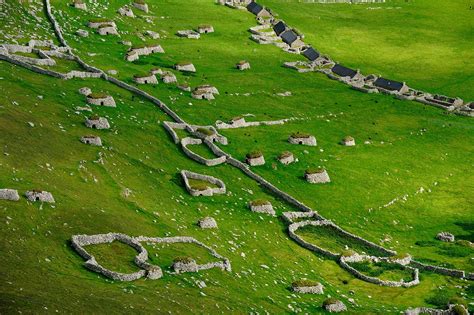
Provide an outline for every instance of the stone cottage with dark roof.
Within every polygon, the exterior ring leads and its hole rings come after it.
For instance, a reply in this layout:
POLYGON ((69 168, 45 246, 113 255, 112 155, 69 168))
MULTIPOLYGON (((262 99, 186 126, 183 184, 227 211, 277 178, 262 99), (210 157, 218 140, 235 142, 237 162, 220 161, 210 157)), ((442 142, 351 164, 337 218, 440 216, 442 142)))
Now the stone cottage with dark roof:
POLYGON ((262 6, 255 2, 252 2, 247 5, 247 10, 255 15, 255 16, 260 17, 271 17, 271 13, 266 9, 262 6))
POLYGON ((307 59, 311 61, 315 61, 316 59, 320 57, 320 53, 313 48, 311 47, 307 47, 302 53, 303 56, 307 58, 307 59))
POLYGON ((400 82, 388 79, 382 77, 378 77, 374 82, 373 85, 383 91, 392 92, 397 92, 403 94, 403 93, 407 93, 409 91, 409 87, 403 82, 400 82))
POLYGON ((282 21, 278 21, 273 27, 273 29, 276 35, 279 36, 280 36, 280 34, 287 30, 287 25, 282 21))

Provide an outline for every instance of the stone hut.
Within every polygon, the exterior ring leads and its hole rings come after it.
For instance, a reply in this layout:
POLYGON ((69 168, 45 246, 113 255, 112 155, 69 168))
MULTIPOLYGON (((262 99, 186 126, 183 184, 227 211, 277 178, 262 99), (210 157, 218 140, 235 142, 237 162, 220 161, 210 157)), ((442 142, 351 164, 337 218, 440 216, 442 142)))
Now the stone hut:
POLYGON ((111 24, 104 24, 100 26, 99 27, 97 30, 98 34, 103 35, 118 35, 118 33, 116 27, 111 24))
POLYGON ((212 25, 202 24, 198 26, 197 31, 202 34, 203 33, 213 33, 214 31, 214 29, 212 25))
POLYGON ((132 18, 135 17, 135 16, 132 10, 129 6, 124 6, 118 9, 118 13, 123 16, 132 17, 132 18))
POLYGON ((144 34, 152 38, 153 39, 158 39, 160 38, 160 34, 156 32, 150 30, 146 30, 144 34))
POLYGON ((89 144, 95 146, 102 146, 102 142, 100 137, 91 135, 89 135, 81 137, 81 142, 87 144, 89 144))
POLYGON ((242 71, 245 70, 250 69, 250 63, 247 61, 243 61, 245 60, 241 61, 236 64, 236 68, 242 71))
POLYGON ((305 178, 308 182, 313 184, 320 183, 329 183, 330 181, 329 175, 328 175, 327 171, 323 168, 310 168, 305 171, 305 178))
POLYGON ((275 211, 270 201, 266 200, 258 199, 259 200, 254 200, 249 202, 248 205, 250 209, 252 212, 268 214, 273 215, 271 216, 275 215, 275 211))
POLYGON ((17 190, 11 189, 0 189, 0 200, 4 200, 17 201, 19 200, 19 195, 17 190))
POLYGON ((155 75, 153 74, 149 74, 147 75, 135 75, 133 79, 135 83, 140 84, 158 84, 158 81, 155 75))
POLYGON ((270 17, 272 16, 270 12, 266 9, 260 5, 253 1, 247 5, 247 10, 255 15, 255 16, 260 17, 270 17))
POLYGON ((356 145, 355 140, 354 138, 350 136, 348 136, 344 137, 341 141, 341 144, 345 146, 354 146, 356 145))
POLYGON ((46 191, 38 190, 30 190, 25 193, 25 195, 28 200, 32 202, 38 201, 50 203, 55 203, 55 201, 51 193, 46 191))
POLYGON ((258 151, 254 151, 249 153, 246 155, 246 163, 250 165, 251 166, 256 166, 263 165, 265 164, 265 160, 263 155, 262 152, 258 151))
POLYGON ((109 25, 113 27, 116 27, 116 23, 111 20, 102 18, 95 18, 97 19, 93 19, 89 20, 88 25, 88 27, 96 29, 100 27, 102 25, 109 25))
POLYGON ((148 5, 142 0, 133 0, 133 6, 138 9, 144 11, 146 13, 148 13, 149 9, 148 10, 148 5))
POLYGON ((196 91, 203 91, 209 93, 216 94, 214 95, 219 95, 219 92, 217 88, 211 85, 201 85, 195 88, 196 91))
POLYGON ((199 99, 214 100, 215 98, 213 94, 212 93, 200 90, 194 90, 191 95, 193 99, 199 99))
POLYGON ((332 313, 333 312, 342 312, 347 310, 347 309, 344 303, 339 300, 332 298, 328 298, 330 299, 326 299, 323 303, 323 308, 327 311, 332 313))
POLYGON ((336 75, 342 78, 344 78, 348 80, 362 80, 364 76, 360 73, 359 69, 355 70, 352 69, 344 66, 340 64, 336 64, 331 68, 331 72, 336 75))
POLYGON ((244 117, 242 116, 238 116, 233 118, 229 121, 229 125, 233 126, 234 127, 241 127, 246 126, 246 121, 244 117))
POLYGON ((104 93, 91 93, 89 94, 88 94, 86 99, 88 104, 103 106, 110 107, 116 107, 116 105, 115 101, 113 97, 104 93))
POLYGON ((181 90, 183 91, 190 92, 191 90, 191 88, 188 83, 181 83, 183 84, 179 84, 177 87, 181 90))
POLYGON ((158 44, 153 44, 155 45, 146 46, 144 45, 132 46, 127 53, 125 57, 126 61, 134 61, 139 59, 139 56, 145 55, 149 55, 153 53, 164 53, 164 49, 158 44))
POLYGON ((190 62, 181 62, 176 64, 175 63, 174 67, 176 70, 184 72, 196 72, 196 69, 194 65, 190 62))
POLYGON ((199 270, 199 266, 197 264, 195 260, 189 257, 178 257, 174 259, 172 267, 176 273, 191 272, 196 272, 199 270))
POLYGON ((161 75, 161 77, 162 81, 167 84, 174 83, 178 82, 176 77, 173 73, 169 72, 166 72, 161 75))
POLYGON ((76 32, 76 36, 77 35, 81 37, 87 37, 89 36, 89 32, 87 31, 82 29, 78 29, 76 32))
POLYGON ((324 287, 321 283, 314 281, 304 280, 301 280, 293 282, 291 287, 293 291, 297 293, 312 294, 324 294, 324 287))
POLYGON ((378 77, 373 83, 373 85, 380 90, 389 93, 395 93, 402 94, 407 93, 409 92, 409 88, 406 84, 405 82, 400 82, 388 79, 382 77, 378 77))
POLYGON ((286 152, 282 152, 278 157, 278 161, 283 164, 286 165, 293 163, 295 161, 293 153, 292 153, 288 151, 284 151, 286 152))
POLYGON ((88 118, 86 118, 85 123, 86 127, 96 129, 109 129, 110 127, 110 125, 107 119, 103 117, 96 116, 92 116, 88 118))
POLYGON ((73 7, 77 9, 86 10, 87 10, 87 7, 85 3, 81 0, 74 0, 72 4, 73 7))
POLYGON ((217 228, 217 223, 214 218, 210 217, 206 217, 201 219, 198 221, 198 226, 203 229, 210 229, 217 228))
POLYGON ((448 242, 454 242, 455 240, 455 236, 452 234, 448 232, 441 232, 437 234, 436 238, 441 241, 448 242))
POLYGON ((150 71, 150 73, 155 75, 157 74, 161 75, 165 72, 160 68, 152 68, 150 71))
POLYGON ((184 37, 192 39, 199 39, 201 34, 193 30, 180 30, 178 31, 177 31, 176 35, 180 37, 184 37))
POLYGON ((311 146, 316 146, 317 142, 315 137, 309 134, 305 133, 298 132, 290 135, 288 139, 289 143, 293 144, 297 144, 311 146))

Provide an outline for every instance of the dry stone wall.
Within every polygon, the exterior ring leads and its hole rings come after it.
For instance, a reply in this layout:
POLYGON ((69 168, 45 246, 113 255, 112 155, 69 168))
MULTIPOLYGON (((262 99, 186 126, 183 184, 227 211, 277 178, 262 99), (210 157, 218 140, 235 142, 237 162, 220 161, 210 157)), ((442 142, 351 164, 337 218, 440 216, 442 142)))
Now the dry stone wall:
POLYGON ((212 166, 219 165, 226 162, 226 156, 220 156, 216 158, 212 159, 207 159, 197 154, 188 148, 189 145, 200 145, 204 142, 200 139, 188 137, 187 137, 183 139, 182 138, 181 143, 182 149, 185 154, 192 159, 201 164, 203 164, 207 166, 212 166))

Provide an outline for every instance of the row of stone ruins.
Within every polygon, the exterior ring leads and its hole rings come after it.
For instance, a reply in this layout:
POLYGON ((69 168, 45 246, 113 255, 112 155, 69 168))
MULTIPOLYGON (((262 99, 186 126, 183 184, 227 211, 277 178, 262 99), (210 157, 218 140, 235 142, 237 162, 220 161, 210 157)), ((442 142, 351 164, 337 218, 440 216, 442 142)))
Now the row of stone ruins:
POLYGON ((194 244, 208 250, 209 253, 219 261, 202 264, 199 264, 192 258, 185 260, 178 260, 174 262, 172 267, 176 273, 191 272, 196 272, 213 268, 217 268, 231 272, 231 265, 229 260, 219 254, 212 248, 191 237, 181 236, 159 238, 161 237, 146 237, 142 236, 134 237, 119 233, 107 233, 109 234, 85 235, 74 235, 71 239, 71 244, 78 254, 86 260, 84 264, 87 269, 91 270, 111 279, 121 281, 133 281, 145 277, 152 280, 158 279, 163 276, 162 267, 148 263, 148 253, 146 249, 142 244, 144 242, 148 244, 161 243, 165 244, 186 243, 194 244), (96 258, 87 251, 85 247, 92 245, 111 243, 115 241, 120 242, 130 246, 136 250, 138 254, 135 257, 134 262, 140 270, 133 273, 120 273, 106 268, 97 262, 96 258))
MULTIPOLYGON (((450 97, 442 95, 429 93, 411 88, 404 82, 400 82, 392 80, 372 74, 368 75, 361 74, 359 70, 354 70, 337 63, 328 56, 320 53, 311 46, 304 43, 304 35, 288 26, 284 21, 276 19, 271 10, 253 1, 227 0, 219 0, 218 2, 228 6, 240 8, 245 8, 256 16, 259 25, 254 27, 250 28, 251 35, 251 39, 261 44, 272 44, 277 46, 288 52, 303 55, 308 61, 285 62, 283 66, 295 69, 300 72, 309 72, 314 71, 324 73, 330 78, 339 81, 348 85, 353 89, 367 93, 382 93, 392 95, 399 99, 416 101, 421 103, 438 107, 461 115, 474 116, 474 102, 466 102, 458 97, 450 97)), ((356 1, 360 3, 369 1, 356 1)))
MULTIPOLYGON (((26 192, 25 193, 25 197, 26 197, 28 201, 33 202, 37 202, 35 201, 50 203, 55 203, 55 201, 52 194, 49 192, 41 190, 30 190, 26 192)), ((20 201, 20 196, 17 190, 13 189, 0 189, 0 200, 16 201, 20 201)))

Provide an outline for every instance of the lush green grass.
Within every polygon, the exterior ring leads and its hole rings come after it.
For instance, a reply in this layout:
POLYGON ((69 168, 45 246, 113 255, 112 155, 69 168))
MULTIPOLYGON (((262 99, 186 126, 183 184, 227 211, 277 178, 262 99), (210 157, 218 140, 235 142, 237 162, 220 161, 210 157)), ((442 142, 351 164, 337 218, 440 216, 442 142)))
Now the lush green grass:
POLYGON ((213 159, 218 157, 210 150, 210 149, 207 145, 203 144, 198 144, 196 145, 189 145, 187 146, 188 148, 189 149, 195 153, 207 159, 213 159))
POLYGON ((123 243, 115 241, 109 244, 103 244, 86 246, 85 248, 90 254, 94 256, 99 264, 108 269, 123 273, 130 273, 135 272, 140 270, 134 262, 134 257, 138 254, 136 250, 129 246, 123 243))
POLYGON ((403 279, 404 281, 408 282, 413 280, 413 276, 411 271, 401 266, 396 264, 392 264, 384 262, 375 262, 362 261, 364 262, 349 263, 349 265, 366 275, 384 280, 393 281, 399 281, 403 279))
MULTIPOLYGON (((248 211, 247 202, 257 199, 270 200, 278 212, 295 210, 261 189, 256 183, 229 165, 207 168, 188 159, 160 124, 168 118, 153 105, 101 80, 61 80, 45 77, 2 62, 0 68, 2 91, 0 95, 0 187, 18 188, 21 193, 32 187, 52 191, 57 203, 53 206, 1 201, 0 260, 3 285, 0 290, 0 313, 51 311, 99 313, 141 312, 146 313, 251 313, 286 313, 296 309, 317 314, 325 297, 289 295, 287 288, 295 280, 306 278, 324 283, 326 294, 342 299, 353 289, 358 306, 351 306, 352 313, 395 313, 413 306, 428 305, 440 286, 456 294, 471 292, 465 282, 425 272, 421 284, 411 289, 379 287, 357 280, 337 265, 304 249, 288 238, 284 222, 248 211), (211 270, 196 274, 168 275, 156 281, 140 280, 130 283, 114 283, 83 268, 81 259, 67 244, 72 234, 118 232, 134 235, 159 236, 190 235, 211 246, 231 260, 233 273, 211 270), (113 126, 111 131, 97 131, 106 146, 102 149, 81 144, 79 138, 90 131, 83 126, 84 117, 91 113, 76 113, 74 108, 86 104, 78 89, 85 86, 114 96, 118 108, 93 107, 94 114, 107 117, 113 126), (185 192, 179 172, 183 168, 224 179, 229 194, 195 199, 185 192), (217 219, 219 230, 199 230, 196 221, 208 215, 217 219), (195 280, 204 280, 208 288, 198 289, 195 280), (133 192, 126 198, 123 192, 127 187, 133 192)), ((414 243, 434 241, 437 232, 447 230, 460 239, 473 239, 472 161, 474 128, 471 119, 449 115, 438 109, 414 103, 398 101, 383 95, 364 95, 315 73, 301 74, 281 67, 283 62, 303 58, 249 41, 247 29, 256 23, 251 14, 219 6, 208 0, 149 2, 151 24, 145 21, 144 12, 134 10, 138 18, 119 17, 115 12, 128 1, 99 2, 87 11, 73 9, 67 1, 53 1, 53 8, 71 46, 86 61, 105 70, 118 69, 118 78, 133 84, 132 75, 158 67, 169 71, 175 63, 188 59, 197 67, 197 74, 176 73, 179 83, 216 85, 220 92, 214 101, 200 101, 170 85, 139 86, 164 101, 190 123, 208 125, 250 112, 260 121, 293 117, 302 118, 282 126, 266 126, 223 131, 230 143, 224 149, 243 161, 248 152, 262 149, 268 164, 253 170, 350 231, 391 248, 439 263, 472 270, 472 252, 463 258, 443 249, 451 243, 420 247, 414 243), (101 17, 115 20, 122 38, 141 45, 158 41, 136 36, 149 29, 161 32, 160 42, 166 53, 140 57, 138 62, 130 63, 123 60, 128 47, 118 43, 118 37, 102 37, 85 26, 88 20, 101 17), (322 186, 308 185, 302 178, 307 167, 326 167, 333 183, 322 186), (203 23, 213 25, 216 31, 195 41, 173 36, 178 29, 191 29, 203 23), (316 135, 318 147, 291 146, 287 141, 289 134, 299 131, 316 135), (291 150, 300 161, 287 166, 271 163, 281 152, 291 150), (350 133, 359 145, 349 148, 337 144, 350 133), (235 70, 235 63, 244 59, 250 62, 253 69, 243 72, 235 70), (73 35, 78 28, 91 30, 87 39, 73 35), (383 207, 393 199, 408 194, 408 198, 383 207), (281 97, 274 94, 290 90, 293 96, 281 97), (426 192, 415 193, 423 186, 426 192)), ((344 64, 397 79, 406 79, 412 86, 446 94, 472 97, 469 40, 469 19, 460 2, 421 1, 395 2, 404 9, 366 10, 367 6, 318 6, 293 2, 265 1, 286 20, 306 34, 308 41, 344 64), (400 27, 393 19, 403 21, 403 34, 432 33, 434 37, 417 37, 413 44, 401 45, 404 36, 392 36, 400 27), (460 16, 458 23, 436 22, 439 16, 455 16, 460 16), (376 33, 364 25, 380 24, 379 18, 385 18, 376 33), (326 18, 314 19, 314 9, 323 12, 326 18), (353 36, 346 24, 362 36, 353 36), (431 40, 439 34, 445 41, 431 40)), ((14 5, 9 2, 0 38, 20 34, 19 43, 34 38, 54 38, 47 21, 36 22, 29 12, 30 4, 14 5)), ((195 248, 172 246, 150 250, 151 261, 166 269, 177 256, 190 256, 205 263, 209 257, 195 248)), ((133 253, 104 246, 97 254, 116 258, 111 266, 125 269, 133 253)), ((328 244, 336 243, 325 234, 328 244)))

